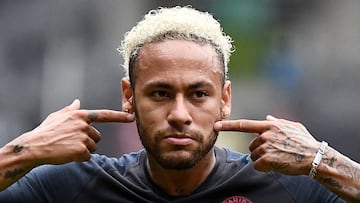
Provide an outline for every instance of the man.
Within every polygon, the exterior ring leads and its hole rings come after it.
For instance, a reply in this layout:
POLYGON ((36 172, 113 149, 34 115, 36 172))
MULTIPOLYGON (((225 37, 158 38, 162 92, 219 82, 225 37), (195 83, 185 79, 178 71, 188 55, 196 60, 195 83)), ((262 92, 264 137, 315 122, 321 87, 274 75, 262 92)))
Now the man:
POLYGON ((127 33, 120 49, 125 59, 124 66, 128 74, 122 81, 122 100, 124 112, 105 110, 88 110, 80 109, 80 103, 77 99, 70 105, 50 115, 35 129, 18 137, 0 150, 0 202, 261 202, 344 202, 344 200, 360 202, 360 180, 359 165, 328 146, 326 142, 319 143, 301 124, 268 116, 264 121, 240 120, 224 120, 229 116, 231 109, 231 84, 227 77, 227 67, 231 51, 231 39, 223 33, 219 23, 209 14, 187 7, 174 7, 150 11, 131 31, 127 33), (144 150, 114 158, 93 154, 101 137, 99 132, 90 125, 94 122, 131 122, 136 120, 139 134, 144 150), (251 155, 242 154, 225 149, 214 147, 218 132, 227 130, 247 132, 256 134, 255 138, 250 144, 251 155))

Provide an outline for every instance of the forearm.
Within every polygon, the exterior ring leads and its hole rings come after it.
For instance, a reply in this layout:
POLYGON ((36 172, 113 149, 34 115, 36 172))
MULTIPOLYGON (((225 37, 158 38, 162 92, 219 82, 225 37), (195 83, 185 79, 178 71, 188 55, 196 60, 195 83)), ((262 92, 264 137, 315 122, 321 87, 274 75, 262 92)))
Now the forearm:
POLYGON ((27 151, 26 147, 17 142, 17 140, 14 140, 6 145, 0 149, 0 192, 15 182, 31 170, 32 168, 31 164, 29 164, 30 156, 27 151))
POLYGON ((347 157, 341 154, 332 148, 328 146, 320 164, 317 170, 317 173, 315 177, 317 180, 330 190, 337 194, 348 201, 353 202, 360 202, 360 164, 353 161, 347 157))

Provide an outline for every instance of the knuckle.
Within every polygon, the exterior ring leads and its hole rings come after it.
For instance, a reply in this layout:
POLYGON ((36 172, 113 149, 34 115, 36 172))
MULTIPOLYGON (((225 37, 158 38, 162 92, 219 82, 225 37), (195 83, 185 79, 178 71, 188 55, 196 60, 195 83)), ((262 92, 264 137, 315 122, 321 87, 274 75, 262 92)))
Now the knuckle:
POLYGON ((240 129, 244 129, 246 126, 246 124, 244 120, 240 120, 238 123, 238 128, 240 129))
POLYGON ((301 129, 304 127, 300 122, 295 122, 294 125, 295 126, 301 129))
POLYGON ((258 154, 263 155, 267 153, 267 147, 263 146, 265 145, 261 145, 257 148, 258 152, 256 153, 260 153, 258 154))
POLYGON ((86 161, 90 160, 91 156, 88 150, 86 153, 81 153, 83 154, 78 155, 77 161, 86 161))
POLYGON ((264 143, 269 139, 269 136, 265 133, 263 133, 259 135, 257 139, 257 141, 259 144, 264 143))
POLYGON ((89 158, 90 154, 89 150, 88 149, 84 143, 83 145, 79 146, 75 149, 75 155, 76 153, 77 160, 87 160, 89 158))
POLYGON ((264 164, 262 159, 258 159, 258 160, 254 162, 253 166, 255 167, 253 168, 259 171, 266 171, 266 167, 265 164, 264 164))
POLYGON ((84 132, 87 132, 89 129, 89 125, 85 122, 77 122, 77 124, 76 124, 78 129, 84 132))
POLYGON ((85 145, 81 145, 81 147, 78 147, 77 150, 77 154, 82 155, 82 154, 86 154, 87 152, 88 151, 86 146, 85 145))
POLYGON ((70 117, 73 119, 78 119, 82 117, 83 117, 83 112, 80 110, 75 110, 70 112, 70 117))
POLYGON ((78 136, 78 141, 79 139, 80 143, 84 143, 83 144, 87 143, 89 138, 87 134, 83 133, 80 133, 78 136))
POLYGON ((82 157, 83 160, 86 161, 90 160, 91 156, 91 155, 88 150, 86 154, 85 152, 82 157))
POLYGON ((276 122, 277 121, 273 121, 272 120, 270 129, 274 130, 277 131, 275 130, 279 130, 283 127, 280 126, 283 125, 276 122))
POLYGON ((69 118, 73 120, 79 120, 86 121, 86 115, 87 115, 85 110, 74 110, 70 112, 69 113, 69 118))
POLYGON ((270 163, 274 161, 274 159, 270 156, 265 155, 264 157, 263 155, 261 162, 264 164, 270 163))

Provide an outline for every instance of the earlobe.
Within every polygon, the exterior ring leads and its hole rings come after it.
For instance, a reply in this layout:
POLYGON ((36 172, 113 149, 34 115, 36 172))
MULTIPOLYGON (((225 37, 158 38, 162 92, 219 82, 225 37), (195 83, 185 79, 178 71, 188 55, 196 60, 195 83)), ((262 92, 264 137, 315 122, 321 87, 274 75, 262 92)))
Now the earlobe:
POLYGON ((222 119, 226 119, 228 116, 227 112, 226 111, 222 111, 221 113, 221 117, 222 119))

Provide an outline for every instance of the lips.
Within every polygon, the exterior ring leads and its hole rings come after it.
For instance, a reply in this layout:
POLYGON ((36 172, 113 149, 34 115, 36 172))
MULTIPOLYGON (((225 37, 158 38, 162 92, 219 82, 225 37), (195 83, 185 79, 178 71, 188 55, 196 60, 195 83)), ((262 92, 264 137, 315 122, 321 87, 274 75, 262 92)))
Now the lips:
POLYGON ((194 139, 189 136, 188 136, 184 134, 176 134, 172 135, 166 136, 165 135, 164 140, 170 144, 177 145, 188 145, 194 142, 194 139))

